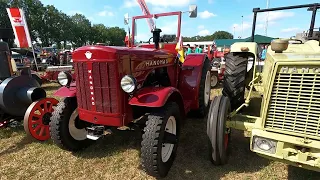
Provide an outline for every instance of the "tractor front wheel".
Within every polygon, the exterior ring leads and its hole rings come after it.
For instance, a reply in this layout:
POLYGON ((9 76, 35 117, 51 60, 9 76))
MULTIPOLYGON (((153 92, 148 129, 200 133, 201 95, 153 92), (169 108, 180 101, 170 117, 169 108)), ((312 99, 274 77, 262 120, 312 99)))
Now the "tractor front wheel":
POLYGON ((144 129, 144 134, 142 135, 141 160, 142 166, 147 173, 148 174, 155 177, 165 177, 168 173, 172 165, 176 155, 177 148, 179 136, 180 118, 179 106, 176 103, 170 102, 165 106, 150 114, 146 123, 146 127, 144 129))
POLYGON ((50 125, 50 134, 53 142, 57 144, 60 148, 71 151, 76 151, 80 150, 89 146, 94 141, 87 138, 87 131, 83 121, 79 119, 77 108, 77 102, 75 96, 70 98, 65 98, 63 101, 59 102, 52 114, 50 125))
POLYGON ((208 139, 209 153, 209 157, 212 163, 216 165, 222 165, 227 163, 230 149, 229 147, 230 133, 230 129, 226 127, 226 122, 231 111, 230 110, 230 102, 228 97, 221 95, 216 97, 215 97, 211 104, 208 116, 207 123, 207 133, 209 140, 208 139))

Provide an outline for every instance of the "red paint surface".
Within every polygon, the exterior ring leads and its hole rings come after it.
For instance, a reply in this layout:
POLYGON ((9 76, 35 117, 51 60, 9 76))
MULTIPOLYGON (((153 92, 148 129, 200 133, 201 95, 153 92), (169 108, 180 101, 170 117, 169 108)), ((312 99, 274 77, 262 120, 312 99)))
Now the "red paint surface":
MULTIPOLYGON (((20 47, 23 48, 28 48, 29 46, 26 33, 25 28, 24 26, 16 26, 14 27, 18 37, 17 38, 19 42, 20 47)), ((20 10, 17 8, 10 8, 10 13, 13 19, 14 19, 13 21, 17 22, 17 23, 22 21, 22 17, 20 13, 20 10)))
POLYGON ((198 100, 199 88, 198 84, 200 83, 203 64, 204 61, 206 57, 206 54, 189 54, 186 58, 184 64, 182 65, 182 69, 179 75, 179 89, 184 99, 184 101, 191 101, 191 109, 196 109, 199 107, 198 100))
POLYGON ((78 107, 79 118, 82 120, 95 124, 103 125, 108 126, 114 126, 116 127, 123 126, 123 120, 121 114, 102 113, 98 112, 90 111, 79 108, 78 107))
POLYGON ((76 87, 73 85, 72 84, 70 88, 64 87, 59 88, 53 95, 55 96, 66 97, 72 97, 76 96, 76 87))
POLYGON ((133 97, 130 99, 129 104, 132 105, 142 106, 151 107, 161 107, 165 104, 167 100, 173 92, 178 92, 180 95, 180 93, 176 88, 172 87, 148 87, 144 88, 135 93, 133 97))

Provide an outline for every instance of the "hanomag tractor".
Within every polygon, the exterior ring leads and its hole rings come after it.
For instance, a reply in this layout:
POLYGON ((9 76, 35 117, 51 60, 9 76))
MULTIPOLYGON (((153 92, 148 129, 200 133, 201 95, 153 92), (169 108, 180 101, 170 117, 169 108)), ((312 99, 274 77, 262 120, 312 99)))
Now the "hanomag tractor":
POLYGON ((226 67, 222 95, 215 97, 210 106, 207 121, 207 133, 209 140, 210 159, 214 165, 222 165, 227 163, 228 158, 230 133, 231 128, 251 132, 250 139, 250 149, 254 152, 263 157, 284 162, 291 165, 317 171, 320 171, 320 63, 320 55, 319 32, 314 31, 314 27, 316 12, 320 7, 320 4, 311 4, 265 9, 255 8, 254 11, 252 34, 252 42, 244 42, 234 43, 231 47, 231 53, 226 56, 226 67), (309 8, 313 13, 310 27, 306 42, 304 43, 299 39, 277 39, 273 41, 267 51, 266 59, 262 70, 258 70, 259 63, 258 58, 257 45, 254 41, 254 37, 257 13, 279 10, 292 9, 297 8, 309 8), (245 114, 244 108, 249 106, 253 91, 257 91, 262 97, 261 107, 259 116, 245 114), (254 64, 252 69, 247 69, 248 61, 254 59, 254 64), (246 87, 249 89, 245 99, 245 91, 246 87))
MULTIPOLYGON (((175 158, 181 126, 189 110, 196 110, 202 117, 206 115, 210 97, 210 65, 209 60, 205 54, 195 54, 187 56, 184 62, 180 62, 177 56, 176 43, 165 42, 160 37, 161 29, 153 28, 153 44, 147 44, 136 47, 124 47, 97 45, 83 46, 73 52, 73 60, 76 78, 76 82, 71 82, 71 75, 66 72, 64 78, 60 78, 61 84, 65 85, 54 94, 65 98, 59 102, 52 115, 50 125, 51 138, 59 147, 71 151, 77 151, 87 147, 104 134, 108 134, 107 130, 125 126, 137 125, 143 128, 141 155, 142 168, 150 175, 160 177, 166 176, 175 158)), ((178 29, 177 37, 180 37, 182 11, 132 17, 132 34, 135 34, 135 20, 141 19, 174 15, 178 16, 178 29)), ((189 17, 196 17, 197 11, 196 6, 192 6, 189 17)), ((130 44, 134 45, 134 36, 130 44)))

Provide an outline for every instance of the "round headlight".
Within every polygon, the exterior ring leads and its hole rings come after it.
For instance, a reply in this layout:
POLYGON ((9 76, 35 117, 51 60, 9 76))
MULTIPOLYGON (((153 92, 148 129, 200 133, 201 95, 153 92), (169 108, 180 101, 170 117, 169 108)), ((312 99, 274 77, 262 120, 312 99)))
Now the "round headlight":
POLYGON ((65 86, 70 84, 72 80, 72 77, 70 73, 61 71, 58 75, 58 81, 60 85, 65 86))
POLYGON ((126 93, 130 93, 134 91, 136 87, 136 79, 134 77, 127 75, 125 75, 121 80, 121 87, 126 93))

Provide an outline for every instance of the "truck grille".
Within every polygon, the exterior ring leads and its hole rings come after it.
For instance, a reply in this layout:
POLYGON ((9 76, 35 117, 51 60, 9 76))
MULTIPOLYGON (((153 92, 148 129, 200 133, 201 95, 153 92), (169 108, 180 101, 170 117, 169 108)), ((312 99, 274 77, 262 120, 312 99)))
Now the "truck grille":
MULTIPOLYGON (((92 65, 93 84, 94 96, 95 107, 97 112, 108 113, 119 113, 119 109, 117 89, 119 82, 117 81, 116 62, 94 62, 92 65)), ((74 64, 76 76, 77 82, 76 80, 77 86, 77 95, 78 107, 87 110, 91 110, 92 105, 91 104, 89 84, 88 69, 88 64, 85 62, 75 62, 74 64)))
POLYGON ((306 70, 302 68, 294 73, 284 72, 278 71, 276 75, 271 94, 268 112, 266 117, 265 128, 268 130, 273 130, 286 134, 290 134, 302 137, 306 137, 318 139, 320 138, 320 74, 308 71, 303 71, 306 70))

